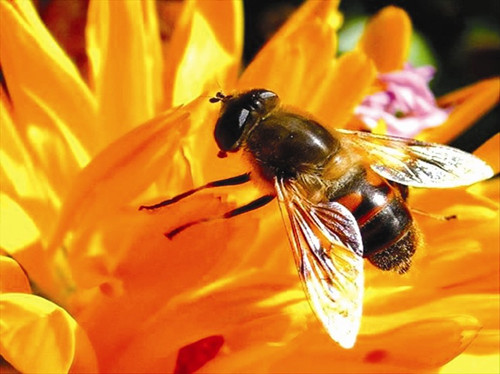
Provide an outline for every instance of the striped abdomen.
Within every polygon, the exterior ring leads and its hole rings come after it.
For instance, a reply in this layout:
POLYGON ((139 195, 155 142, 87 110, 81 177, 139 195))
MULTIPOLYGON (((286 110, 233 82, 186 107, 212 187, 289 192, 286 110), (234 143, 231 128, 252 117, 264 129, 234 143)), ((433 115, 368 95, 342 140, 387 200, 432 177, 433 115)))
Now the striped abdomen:
POLYGON ((408 270, 412 256, 415 251, 418 241, 417 233, 412 217, 401 193, 402 189, 397 186, 392 186, 384 179, 370 169, 360 168, 358 172, 353 174, 348 182, 339 190, 335 191, 331 199, 337 201, 348 208, 352 212, 358 223, 363 241, 364 255, 371 263, 383 270, 395 270, 402 273, 408 270))

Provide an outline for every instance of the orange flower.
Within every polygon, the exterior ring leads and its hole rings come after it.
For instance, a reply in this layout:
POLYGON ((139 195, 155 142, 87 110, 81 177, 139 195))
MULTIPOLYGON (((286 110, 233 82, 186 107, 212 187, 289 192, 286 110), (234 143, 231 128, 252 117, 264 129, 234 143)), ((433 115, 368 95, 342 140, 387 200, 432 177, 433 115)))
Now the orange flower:
MULTIPOLYGON (((242 37, 242 14, 240 2, 186 1, 170 40, 162 49, 153 2, 90 2, 87 29, 87 51, 90 62, 90 83, 83 81, 75 68, 42 25, 29 2, 1 1, 0 58, 9 93, 1 95, 2 157, 2 217, 2 249, 1 340, 0 353, 13 367, 24 372, 190 372, 200 369, 206 372, 433 372, 465 350, 451 365, 469 365, 481 361, 486 372, 498 357, 498 179, 467 188, 441 191, 411 191, 411 205, 438 214, 458 214, 459 220, 443 222, 427 217, 417 217, 427 243, 414 260, 413 270, 403 276, 378 271, 366 265, 365 311, 357 344, 352 350, 343 350, 331 341, 315 318, 301 288, 276 204, 242 216, 195 225, 169 241, 163 233, 193 219, 216 216, 257 196, 259 187, 227 188, 199 194, 151 214, 137 211, 139 205, 177 194, 200 184, 247 171, 238 157, 220 160, 211 134, 218 110, 204 97, 222 85, 225 91, 262 87, 276 91, 286 105, 308 111, 328 126, 343 127, 374 82, 379 51, 354 51, 335 59, 337 30, 342 20, 335 1, 307 2, 272 39, 238 79, 242 37)), ((497 102, 499 79, 482 82, 442 100, 455 104, 445 133, 463 129, 476 119, 472 102, 486 110, 497 102)), ((375 45, 388 44, 395 22, 383 21, 376 30, 368 26, 365 38, 375 45)), ((488 161, 494 161, 498 154, 498 136, 477 151, 488 161)), ((386 55, 398 61, 401 45, 394 42, 386 55)), ((439 127, 425 135, 439 140, 439 127)))

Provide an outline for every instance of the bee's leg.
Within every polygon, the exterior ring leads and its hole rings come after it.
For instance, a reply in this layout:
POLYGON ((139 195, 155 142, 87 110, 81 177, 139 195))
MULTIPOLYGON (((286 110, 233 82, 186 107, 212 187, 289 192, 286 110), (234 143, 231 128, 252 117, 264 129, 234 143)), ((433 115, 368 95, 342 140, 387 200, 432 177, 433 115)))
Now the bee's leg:
MULTIPOLYGON (((438 220, 447 221, 452 219, 456 219, 457 217, 456 215, 444 216, 427 212, 411 207, 410 208, 410 209, 413 213, 433 218, 438 220)), ((398 190, 400 194, 403 201, 408 202, 409 190, 408 186, 395 182, 389 181, 390 184, 398 190)))
POLYGON ((188 228, 192 226, 197 224, 214 220, 219 219, 225 219, 229 218, 245 213, 255 210, 264 206, 274 199, 276 197, 273 195, 265 195, 247 204, 229 211, 218 217, 204 218, 184 224, 164 234, 167 238, 172 239, 176 235, 188 228))
POLYGON ((452 215, 446 216, 435 214, 424 211, 411 207, 410 210, 414 213, 425 216, 435 219, 443 221, 449 221, 447 220, 457 219, 457 217, 456 215, 452 215))
POLYGON ((170 199, 165 200, 161 202, 150 206, 142 205, 137 209, 141 210, 154 210, 159 208, 165 206, 172 204, 197 192, 204 189, 216 187, 236 185, 245 183, 250 181, 250 173, 246 173, 244 174, 229 178, 210 182, 204 185, 197 188, 192 189, 178 195, 170 199))

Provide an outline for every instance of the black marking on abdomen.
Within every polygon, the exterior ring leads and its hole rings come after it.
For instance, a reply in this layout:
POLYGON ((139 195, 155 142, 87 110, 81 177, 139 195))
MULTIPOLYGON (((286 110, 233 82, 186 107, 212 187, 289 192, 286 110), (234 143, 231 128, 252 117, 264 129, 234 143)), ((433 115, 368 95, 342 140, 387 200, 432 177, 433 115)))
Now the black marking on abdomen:
POLYGON ((358 223, 363 242, 363 256, 367 258, 376 266, 384 270, 397 270, 402 273, 407 270, 416 246, 416 232, 410 212, 404 201, 407 195, 403 197, 399 186, 391 186, 386 180, 366 169, 362 169, 341 189, 336 191, 332 200, 349 201, 348 197, 357 194, 361 196, 361 201, 355 206, 348 206, 358 223))
POLYGON ((372 254, 382 249, 386 248, 390 245, 395 242, 405 234, 412 222, 410 214, 407 207, 398 198, 394 197, 386 202, 384 206, 378 208, 378 210, 370 219, 360 226, 360 230, 363 241, 364 253, 364 257, 368 257, 372 254))

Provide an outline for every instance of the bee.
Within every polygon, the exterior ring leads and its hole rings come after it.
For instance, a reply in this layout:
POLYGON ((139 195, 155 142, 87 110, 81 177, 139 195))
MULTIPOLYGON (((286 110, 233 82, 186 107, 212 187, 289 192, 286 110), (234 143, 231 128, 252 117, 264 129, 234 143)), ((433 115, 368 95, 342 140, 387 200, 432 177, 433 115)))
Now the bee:
MULTIPOLYGON (((215 140, 220 150, 219 157, 225 157, 228 152, 245 152, 259 178, 269 184, 274 192, 263 196, 248 204, 225 213, 221 218, 229 218, 262 207, 277 197, 291 245, 295 262, 310 304, 331 338, 345 348, 353 347, 360 327, 364 286, 363 262, 365 258, 378 268, 403 273, 409 269, 412 257, 419 244, 419 234, 407 203, 408 187, 444 188, 468 185, 493 176, 493 171, 486 163, 472 155, 452 147, 409 139, 348 130, 328 130, 316 121, 282 108, 277 93, 264 89, 254 89, 234 95, 217 94, 210 102, 221 102, 222 106, 214 131, 215 140)), ((139 208, 151 210, 174 203, 202 189, 246 183, 251 180, 251 173, 209 183, 157 204, 139 208)), ((208 221, 204 219, 185 224, 165 234, 170 239, 194 224, 208 221)))

